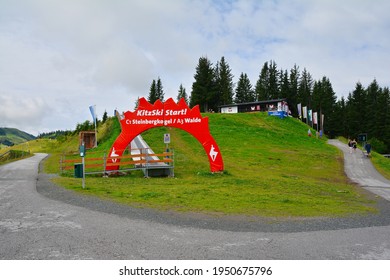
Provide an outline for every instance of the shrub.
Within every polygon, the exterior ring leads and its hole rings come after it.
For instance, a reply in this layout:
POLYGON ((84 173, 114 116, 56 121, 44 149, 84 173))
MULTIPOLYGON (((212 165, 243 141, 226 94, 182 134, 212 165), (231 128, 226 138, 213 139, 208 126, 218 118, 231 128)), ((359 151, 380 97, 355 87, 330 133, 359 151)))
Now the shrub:
POLYGON ((388 150, 386 144, 382 141, 376 138, 373 138, 369 141, 372 147, 372 149, 378 153, 383 154, 388 152, 388 150))

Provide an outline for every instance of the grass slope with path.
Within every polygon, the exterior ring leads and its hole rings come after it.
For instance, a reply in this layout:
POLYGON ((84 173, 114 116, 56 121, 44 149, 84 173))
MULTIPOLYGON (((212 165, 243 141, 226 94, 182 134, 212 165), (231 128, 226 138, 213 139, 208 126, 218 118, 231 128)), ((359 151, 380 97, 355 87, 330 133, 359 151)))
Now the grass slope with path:
MULTIPOLYGON (((210 131, 218 144, 223 156, 225 171, 219 175, 210 173, 208 158, 200 143, 189 134, 179 129, 162 127, 149 130, 142 134, 144 138, 157 154, 164 150, 163 133, 171 133, 171 147, 175 152, 175 178, 155 178, 145 179, 140 171, 134 171, 125 176, 104 178, 99 176, 87 176, 85 190, 81 186, 81 180, 70 176, 59 176, 53 179, 56 184, 83 194, 92 195, 137 207, 148 207, 162 210, 192 212, 216 215, 241 215, 271 217, 333 217, 376 212, 375 202, 360 188, 350 182, 344 173, 342 153, 335 147, 327 144, 325 138, 307 137, 307 125, 293 118, 280 119, 261 113, 252 114, 205 114, 209 119, 210 131)), ((59 141, 35 140, 30 146, 38 145, 37 150, 50 153, 51 157, 47 160, 45 170, 49 173, 59 173, 59 157, 62 152, 78 151, 78 141, 75 135, 59 141)), ((112 117, 107 123, 99 127, 99 148, 87 152, 103 153, 108 151, 120 131, 118 121, 112 117)))

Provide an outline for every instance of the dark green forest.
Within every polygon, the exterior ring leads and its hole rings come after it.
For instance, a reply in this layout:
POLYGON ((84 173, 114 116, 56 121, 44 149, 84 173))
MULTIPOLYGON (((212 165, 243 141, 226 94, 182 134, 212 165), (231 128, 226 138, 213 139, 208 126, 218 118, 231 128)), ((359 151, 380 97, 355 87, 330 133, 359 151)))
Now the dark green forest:
MULTIPOLYGON (((357 139, 359 134, 366 133, 369 141, 377 152, 384 153, 390 153, 390 95, 388 87, 381 87, 375 79, 368 85, 363 85, 359 82, 352 88, 347 98, 338 99, 333 89, 330 79, 325 76, 315 79, 305 67, 302 71, 299 66, 295 65, 289 70, 279 69, 275 61, 265 62, 260 70, 256 83, 252 84, 246 73, 241 73, 236 83, 233 81, 234 77, 231 69, 224 56, 214 64, 206 57, 200 57, 196 67, 190 96, 188 99, 191 107, 199 105, 201 112, 219 112, 219 106, 223 105, 275 99, 286 98, 293 117, 298 117, 297 103, 313 112, 318 112, 319 116, 324 115, 324 119, 319 118, 318 127, 322 127, 326 135, 331 138, 341 136, 357 139)), ((159 77, 157 82, 153 81, 148 98, 151 103, 160 98, 163 102, 164 94, 162 84, 159 77)), ((176 98, 187 97, 186 90, 181 84, 176 98)))

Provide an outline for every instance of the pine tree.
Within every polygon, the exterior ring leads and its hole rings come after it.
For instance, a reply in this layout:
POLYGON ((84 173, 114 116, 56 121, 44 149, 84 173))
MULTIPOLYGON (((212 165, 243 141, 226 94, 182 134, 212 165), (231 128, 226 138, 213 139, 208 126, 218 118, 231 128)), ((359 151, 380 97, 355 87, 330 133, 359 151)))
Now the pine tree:
POLYGON ((381 90, 381 94, 379 102, 381 104, 381 108, 378 109, 381 111, 381 115, 382 119, 381 123, 380 132, 381 138, 378 139, 380 139, 384 142, 387 147, 387 154, 390 150, 390 92, 388 87, 386 87, 381 90))
POLYGON ((251 102, 255 101, 255 94, 249 79, 246 73, 241 73, 235 92, 235 97, 234 102, 237 103, 242 103, 251 102))
POLYGON ((164 93, 162 83, 160 78, 159 76, 157 81, 156 88, 156 95, 157 99, 160 99, 160 101, 164 102, 164 93))
POLYGON ((269 94, 269 99, 276 99, 281 98, 280 94, 279 85, 279 71, 277 70, 277 66, 275 62, 276 61, 270 61, 269 72, 268 90, 269 94))
POLYGON ((347 114, 346 118, 347 128, 348 137, 356 138, 358 134, 362 131, 366 131, 366 111, 365 109, 368 101, 367 98, 367 93, 365 89, 359 81, 356 86, 354 91, 348 95, 346 108, 347 114))
POLYGON ((221 105, 231 104, 233 101, 233 97, 234 93, 233 88, 234 87, 233 80, 233 76, 230 68, 224 57, 222 57, 220 62, 217 65, 215 69, 216 84, 217 90, 217 94, 215 102, 217 106, 213 106, 215 111, 219 108, 217 107, 221 105))
POLYGON ((304 69, 300 77, 298 87, 298 103, 302 103, 302 106, 308 106, 308 109, 312 108, 311 107, 311 101, 313 84, 313 80, 311 74, 304 67, 304 69))
MULTIPOLYGON (((285 98, 289 101, 288 102, 290 108, 293 104, 292 101, 294 100, 291 98, 290 89, 290 83, 288 74, 287 70, 283 71, 284 70, 280 70, 280 83, 279 87, 280 89, 279 98, 285 98)), ((294 107, 296 107, 296 103, 294 103, 294 107)))
MULTIPOLYGON (((338 120, 337 122, 333 123, 332 127, 327 125, 325 126, 328 127, 333 131, 334 136, 341 135, 345 137, 348 137, 347 126, 347 117, 346 102, 344 97, 343 97, 338 101, 336 102, 335 107, 332 118, 336 118, 333 116, 337 116, 338 120)), ((329 131, 325 130, 323 131, 329 135, 329 131)))
POLYGON ((214 108, 216 104, 211 103, 215 98, 215 93, 216 89, 215 84, 215 75, 214 70, 211 63, 207 57, 201 57, 196 68, 196 74, 194 75, 195 81, 192 85, 192 90, 190 100, 190 106, 193 107, 199 104, 201 112, 206 112, 214 108))
POLYGON ((177 100, 178 103, 180 100, 180 99, 184 98, 185 101, 187 105, 188 103, 188 97, 186 91, 186 90, 183 86, 181 83, 178 91, 177 100))
POLYGON ((367 99, 366 112, 366 116, 369 116, 366 121, 367 125, 367 131, 362 131, 363 133, 366 132, 372 137, 377 137, 375 138, 381 137, 381 130, 383 129, 382 124, 382 119, 384 119, 383 113, 386 109, 382 106, 381 101, 381 90, 376 80, 374 80, 366 89, 367 96, 366 101, 367 99))
POLYGON ((150 88, 148 99, 147 99, 149 103, 154 104, 157 99, 158 99, 157 92, 156 82, 157 81, 153 80, 151 85, 150 88))
POLYGON ((312 101, 311 108, 318 113, 318 117, 322 114, 324 115, 324 119, 325 127, 321 123, 321 117, 319 120, 319 127, 324 127, 324 129, 328 129, 329 127, 333 127, 339 122, 338 118, 334 117, 335 106, 337 98, 329 79, 325 76, 319 81, 315 81, 314 84, 312 94, 312 101))
POLYGON ((159 98, 163 103, 164 99, 164 95, 162 83, 160 78, 159 76, 156 83, 156 80, 153 80, 151 85, 150 88, 148 99, 148 102, 152 104, 154 104, 159 98))
POLYGON ((280 78, 279 72, 277 68, 276 62, 271 60, 269 64, 265 62, 261 71, 257 82, 255 88, 256 100, 265 100, 276 99, 280 97, 280 91, 279 87, 280 83, 279 76, 280 78))
POLYGON ((137 110, 139 105, 139 99, 140 99, 138 96, 135 102, 134 110, 137 110))
POLYGON ((105 110, 102 117, 102 123, 105 123, 107 121, 108 117, 107 111, 105 110))
POLYGON ((289 95, 287 96, 290 110, 292 111, 292 115, 295 116, 299 116, 298 112, 297 105, 298 104, 302 102, 299 100, 298 92, 298 88, 300 76, 299 69, 297 65, 293 65, 295 66, 290 70, 289 79, 289 83, 290 87, 289 91, 289 95))
POLYGON ((265 62, 262 68, 258 79, 255 86, 255 96, 257 101, 264 100, 268 100, 270 99, 270 95, 268 91, 269 86, 269 71, 268 62, 265 62))

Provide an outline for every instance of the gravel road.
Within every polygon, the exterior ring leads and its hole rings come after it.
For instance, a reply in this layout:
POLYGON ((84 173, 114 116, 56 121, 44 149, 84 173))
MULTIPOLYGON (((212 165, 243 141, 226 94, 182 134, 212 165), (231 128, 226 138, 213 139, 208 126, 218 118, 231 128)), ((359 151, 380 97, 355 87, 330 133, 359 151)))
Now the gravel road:
MULTIPOLYGON (((17 259, 288 259, 390 259, 390 202, 382 197, 376 192, 371 196, 378 201, 379 214, 362 217, 361 216, 339 219, 322 219, 286 220, 257 219, 246 217, 213 217, 194 214, 180 214, 143 209, 137 209, 77 194, 54 185, 50 181, 50 175, 38 172, 39 164, 47 155, 37 153, 34 157, 0 166, 0 259, 12 260, 17 259)), ((390 186, 385 184, 378 186, 365 185, 371 192, 376 186, 381 190, 390 186)))

